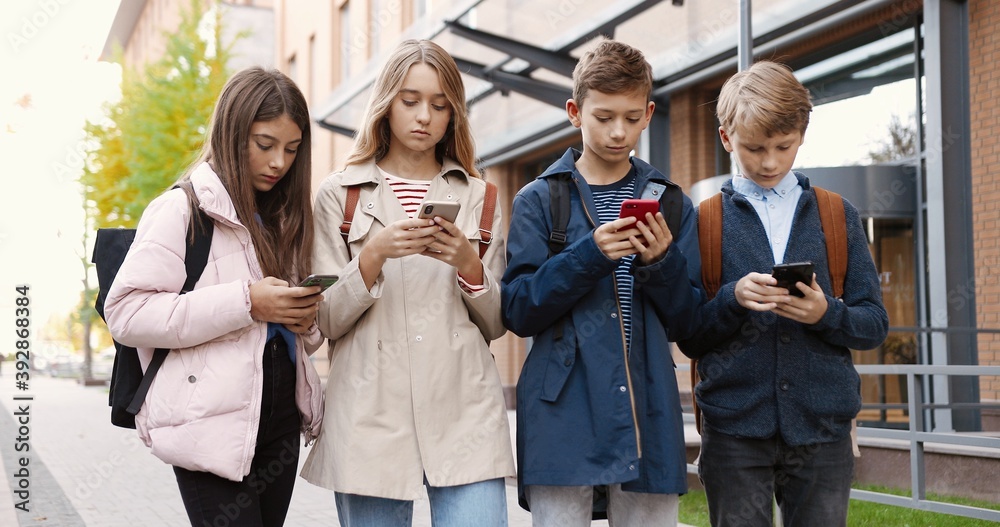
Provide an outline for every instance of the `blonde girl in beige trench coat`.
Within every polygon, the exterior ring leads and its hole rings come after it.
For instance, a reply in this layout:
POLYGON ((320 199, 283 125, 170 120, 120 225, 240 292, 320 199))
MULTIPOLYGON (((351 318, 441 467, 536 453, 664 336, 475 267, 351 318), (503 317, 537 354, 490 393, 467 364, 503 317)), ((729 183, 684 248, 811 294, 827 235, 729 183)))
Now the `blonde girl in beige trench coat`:
POLYGON ((507 524, 504 477, 515 475, 509 429, 498 371, 487 343, 506 332, 501 322, 499 281, 506 266, 500 207, 494 209, 492 241, 481 261, 478 253, 479 221, 484 205, 485 184, 476 169, 461 77, 452 58, 432 41, 402 42, 378 75, 354 149, 344 170, 329 177, 320 185, 315 204, 316 238, 312 272, 339 275, 339 281, 326 291, 316 320, 324 336, 333 339, 324 430, 305 463, 302 475, 310 482, 335 491, 341 526, 411 525, 413 500, 422 499, 426 487, 435 526, 502 526, 507 524), (462 206, 455 222, 414 218, 420 199, 454 201, 462 206), (340 231, 349 186, 360 186, 360 195, 346 243, 340 231), (390 182, 406 188, 398 197, 390 182))

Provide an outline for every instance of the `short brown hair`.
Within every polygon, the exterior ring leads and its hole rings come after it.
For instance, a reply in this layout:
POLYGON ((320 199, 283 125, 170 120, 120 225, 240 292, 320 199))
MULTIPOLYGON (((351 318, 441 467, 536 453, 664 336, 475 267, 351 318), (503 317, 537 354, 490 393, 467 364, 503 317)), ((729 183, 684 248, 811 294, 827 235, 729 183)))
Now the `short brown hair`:
POLYGON ((770 61, 758 61, 749 68, 730 77, 721 89, 716 112, 721 127, 728 133, 763 132, 769 137, 778 134, 786 134, 798 131, 804 134, 808 125, 812 105, 809 92, 795 77, 786 65, 770 61))
POLYGON ((577 104, 581 106, 589 91, 593 90, 608 94, 631 93, 643 93, 649 100, 652 90, 652 68, 641 51, 626 44, 612 40, 604 40, 594 49, 584 54, 577 63, 573 73, 573 97, 577 104))

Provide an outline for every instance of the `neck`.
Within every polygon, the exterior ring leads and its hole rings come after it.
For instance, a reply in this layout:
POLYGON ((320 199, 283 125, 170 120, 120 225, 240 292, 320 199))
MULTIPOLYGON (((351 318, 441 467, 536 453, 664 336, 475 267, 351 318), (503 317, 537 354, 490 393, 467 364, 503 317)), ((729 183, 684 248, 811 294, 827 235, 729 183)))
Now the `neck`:
POLYGON ((417 180, 430 180, 440 173, 442 165, 437 161, 434 150, 430 149, 420 152, 409 150, 402 152, 391 147, 386 156, 377 163, 382 169, 391 174, 403 178, 417 180))
POLYGON ((576 168, 588 183, 592 185, 605 185, 612 184, 627 176, 631 168, 631 164, 627 158, 622 162, 608 163, 601 159, 595 155, 590 155, 586 150, 576 162, 576 168))

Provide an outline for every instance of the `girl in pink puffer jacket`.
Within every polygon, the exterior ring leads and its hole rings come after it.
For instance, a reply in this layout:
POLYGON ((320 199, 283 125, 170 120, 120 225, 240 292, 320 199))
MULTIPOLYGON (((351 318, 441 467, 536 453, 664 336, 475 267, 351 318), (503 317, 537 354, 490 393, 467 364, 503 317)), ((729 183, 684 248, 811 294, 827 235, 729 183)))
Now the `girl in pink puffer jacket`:
POLYGON ((313 231, 310 180, 310 123, 305 99, 292 81, 278 71, 253 68, 236 73, 222 90, 200 160, 180 180, 190 182, 193 195, 178 187, 151 201, 139 222, 136 237, 105 302, 108 326, 116 341, 138 348, 144 368, 156 347, 172 349, 157 374, 135 423, 140 436, 156 457, 173 466, 191 525, 213 525, 222 517, 227 525, 282 526, 290 501, 296 472, 301 432, 309 442, 317 436, 324 410, 320 380, 308 357, 323 342, 315 323, 320 287, 294 287, 309 273, 313 231), (185 238, 194 207, 199 207, 213 220, 214 232, 207 266, 192 292, 178 294, 186 277, 185 238))

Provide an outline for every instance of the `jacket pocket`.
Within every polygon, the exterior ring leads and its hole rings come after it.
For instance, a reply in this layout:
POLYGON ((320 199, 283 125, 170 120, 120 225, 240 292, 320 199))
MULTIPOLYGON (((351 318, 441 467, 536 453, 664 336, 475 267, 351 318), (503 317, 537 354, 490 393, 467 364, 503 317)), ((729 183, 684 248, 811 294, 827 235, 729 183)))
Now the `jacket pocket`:
POLYGON ((562 337, 553 341, 542 382, 541 400, 548 402, 555 402, 559 397, 566 383, 576 361, 576 340, 575 333, 565 317, 556 324, 564 325, 562 337))

